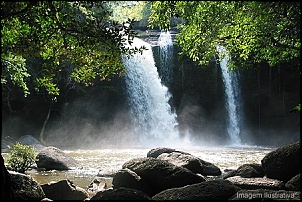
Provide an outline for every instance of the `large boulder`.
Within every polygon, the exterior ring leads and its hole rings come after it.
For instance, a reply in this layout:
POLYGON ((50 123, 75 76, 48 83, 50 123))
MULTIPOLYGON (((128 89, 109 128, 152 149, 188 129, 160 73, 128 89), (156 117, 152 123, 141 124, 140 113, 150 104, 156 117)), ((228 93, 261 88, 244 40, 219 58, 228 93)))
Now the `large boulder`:
POLYGON ((72 181, 68 180, 60 180, 62 181, 50 183, 41 185, 42 189, 43 189, 46 196, 48 198, 52 200, 83 200, 89 198, 89 196, 88 192, 84 190, 84 189, 75 185, 74 184, 72 181))
POLYGON ((276 179, 272 179, 265 177, 246 178, 238 176, 234 176, 226 179, 233 183, 235 185, 243 189, 270 189, 275 190, 284 189, 285 187, 285 186, 284 182, 276 179))
POLYGON ((173 188, 165 190, 157 194, 152 197, 152 200, 158 200, 162 201, 167 200, 227 200, 240 190, 240 188, 234 185, 230 182, 226 180, 220 179, 217 180, 207 181, 190 185, 185 186, 177 188, 173 188))
POLYGON ((220 168, 209 162, 203 160, 189 153, 177 150, 170 148, 163 147, 160 147, 152 149, 147 153, 147 157, 151 157, 163 160, 166 160, 171 163, 177 166, 181 166, 186 168, 193 172, 194 173, 198 173, 204 176, 210 175, 214 176, 218 176, 222 174, 220 168))
POLYGON ((159 191, 171 188, 178 187, 201 182, 206 181, 202 176, 198 175, 183 167, 177 166, 167 161, 154 158, 144 157, 146 158, 137 158, 130 160, 123 164, 122 168, 124 169, 127 168, 135 172, 139 176, 143 179, 154 188, 159 191))
POLYGON ((264 177, 265 173, 264 172, 261 164, 244 164, 240 166, 235 170, 231 171, 228 173, 223 177, 224 179, 235 176, 240 176, 245 178, 260 177, 264 177))
POLYGON ((97 192, 96 195, 92 196, 90 200, 131 200, 149 200, 151 199, 149 196, 142 192, 138 190, 133 189, 129 188, 122 187, 115 189, 111 189, 97 192))
POLYGON ((221 175, 221 171, 218 167, 211 163, 203 160, 190 154, 183 153, 179 152, 173 152, 169 153, 163 153, 158 156, 157 159, 165 160, 177 166, 181 166, 188 169, 194 173, 198 173, 204 176, 210 175, 213 176, 217 176, 221 175))
POLYGON ((45 194, 42 188, 31 176, 13 171, 9 171, 10 177, 12 184, 12 188, 14 193, 15 199, 16 200, 41 200, 45 198, 45 194))
POLYGON ((300 173, 301 173, 300 168, 300 164, 301 160, 300 155, 300 141, 294 143, 286 145, 275 150, 265 155, 265 156, 261 161, 262 166, 265 173, 268 178, 278 179, 281 180, 285 182, 289 180, 296 175, 300 173))
POLYGON ((160 191, 155 187, 152 187, 152 186, 148 184, 148 182, 139 176, 133 171, 127 168, 124 169, 120 169, 114 176, 112 181, 113 189, 116 189, 121 187, 125 187, 134 189, 139 190, 145 193, 150 196, 152 196, 160 191))
POLYGON ((75 159, 65 153, 61 150, 55 147, 49 146, 51 147, 46 147, 39 152, 37 156, 36 164, 38 169, 53 170, 69 170, 77 168, 82 166, 75 160, 75 159))

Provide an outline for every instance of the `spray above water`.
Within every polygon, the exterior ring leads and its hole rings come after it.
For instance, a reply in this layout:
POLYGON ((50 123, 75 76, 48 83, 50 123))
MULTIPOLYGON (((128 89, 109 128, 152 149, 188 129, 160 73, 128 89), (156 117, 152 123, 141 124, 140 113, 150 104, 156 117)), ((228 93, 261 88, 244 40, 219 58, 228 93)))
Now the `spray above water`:
POLYGON ((134 38, 132 47, 140 47, 144 45, 148 50, 144 50, 143 54, 137 53, 129 58, 123 56, 123 62, 126 68, 125 81, 128 101, 130 105, 135 132, 138 137, 139 144, 142 146, 154 147, 155 146, 174 146, 180 142, 177 127, 178 124, 176 119, 177 115, 172 111, 168 102, 171 96, 166 86, 162 85, 156 68, 151 45, 138 38, 134 38))
POLYGON ((217 46, 217 48, 218 52, 225 56, 224 57, 220 62, 220 66, 222 71, 223 80, 225 87, 226 101, 226 105, 228 113, 228 124, 227 129, 228 135, 230 139, 230 145, 238 146, 241 145, 240 133, 239 120, 239 100, 240 100, 239 96, 240 92, 238 86, 236 75, 231 72, 228 71, 228 67, 227 65, 229 56, 228 55, 224 46, 217 46))

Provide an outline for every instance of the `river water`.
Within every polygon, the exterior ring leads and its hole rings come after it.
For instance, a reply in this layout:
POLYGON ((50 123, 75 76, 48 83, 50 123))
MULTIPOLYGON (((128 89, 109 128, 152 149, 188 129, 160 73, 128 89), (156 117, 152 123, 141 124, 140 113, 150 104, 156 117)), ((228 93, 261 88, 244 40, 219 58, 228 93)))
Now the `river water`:
MULTIPOLYGON (((99 171, 107 173, 113 172, 119 170, 125 162, 134 158, 145 157, 150 149, 133 148, 135 149, 108 149, 86 150, 81 149, 69 150, 61 150, 78 161, 83 167, 80 169, 65 171, 58 171, 54 170, 50 171, 38 171, 34 169, 29 170, 25 173, 31 176, 40 184, 45 184, 54 181, 58 181, 68 179, 72 181, 75 185, 86 189, 91 182, 96 178, 99 171)), ((277 148, 268 147, 244 146, 242 147, 193 147, 184 149, 174 148, 177 150, 187 152, 208 162, 212 163, 220 168, 223 173, 225 169, 235 169, 244 164, 251 163, 261 163, 261 159, 268 153, 277 148)), ((112 187, 112 177, 101 177, 101 180, 106 183, 108 187, 112 187)), ((1 153, 5 160, 7 157, 7 153, 1 153)))

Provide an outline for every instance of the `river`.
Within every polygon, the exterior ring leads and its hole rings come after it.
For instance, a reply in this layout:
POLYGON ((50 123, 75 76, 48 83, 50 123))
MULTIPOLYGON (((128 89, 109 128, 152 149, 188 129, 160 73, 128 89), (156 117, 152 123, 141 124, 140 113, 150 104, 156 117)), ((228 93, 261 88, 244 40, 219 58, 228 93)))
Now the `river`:
MULTIPOLYGON (((59 171, 55 170, 49 171, 39 171, 35 169, 30 169, 25 173, 31 176, 40 184, 45 184, 54 181, 59 181, 65 179, 71 180, 75 185, 86 189, 91 182, 96 178, 99 171, 107 173, 113 172, 119 170, 125 162, 134 158, 145 157, 150 149, 134 148, 136 149, 108 149, 86 150, 81 149, 69 150, 61 150, 64 152, 74 158, 82 165, 81 169, 70 170, 66 171, 59 171)), ((268 153, 275 149, 271 147, 244 146, 242 147, 194 147, 183 149, 175 149, 182 151, 187 152, 208 162, 212 163, 220 168, 223 173, 225 169, 235 169, 244 164, 253 163, 261 163, 261 159, 268 153)), ((108 187, 112 187, 112 177, 99 177, 106 183, 108 187)), ((7 158, 7 153, 2 153, 3 159, 7 158)))

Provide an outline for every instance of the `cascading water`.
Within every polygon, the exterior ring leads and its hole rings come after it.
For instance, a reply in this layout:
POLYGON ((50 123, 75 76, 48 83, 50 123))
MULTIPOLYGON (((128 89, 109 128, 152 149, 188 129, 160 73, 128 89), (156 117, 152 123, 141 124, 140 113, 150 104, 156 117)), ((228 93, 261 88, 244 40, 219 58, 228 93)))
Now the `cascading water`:
POLYGON ((161 80, 163 85, 170 87, 173 80, 173 43, 171 35, 169 31, 161 31, 161 33, 158 39, 159 55, 159 67, 158 69, 161 80))
POLYGON ((240 98, 240 90, 238 86, 238 79, 236 74, 228 71, 228 67, 227 65, 229 56, 226 51, 225 47, 221 46, 218 46, 217 49, 220 54, 221 52, 224 56, 222 60, 220 60, 220 65, 222 72, 223 80, 225 87, 226 101, 226 105, 228 113, 228 127, 227 129, 228 135, 230 139, 230 145, 234 145, 236 146, 241 145, 240 130, 239 124, 240 122, 239 118, 240 113, 239 110, 240 102, 239 104, 240 98))
POLYGON ((176 128, 178 124, 176 120, 176 114, 171 111, 171 108, 168 102, 171 96, 166 86, 162 85, 156 68, 151 45, 138 38, 134 38, 132 47, 139 47, 144 45, 149 50, 144 50, 143 54, 137 53, 129 58, 123 56, 123 62, 126 68, 125 80, 127 92, 128 100, 131 108, 131 112, 134 124, 135 132, 139 138, 139 143, 143 146, 160 146, 173 145, 179 138, 178 130, 176 128))

